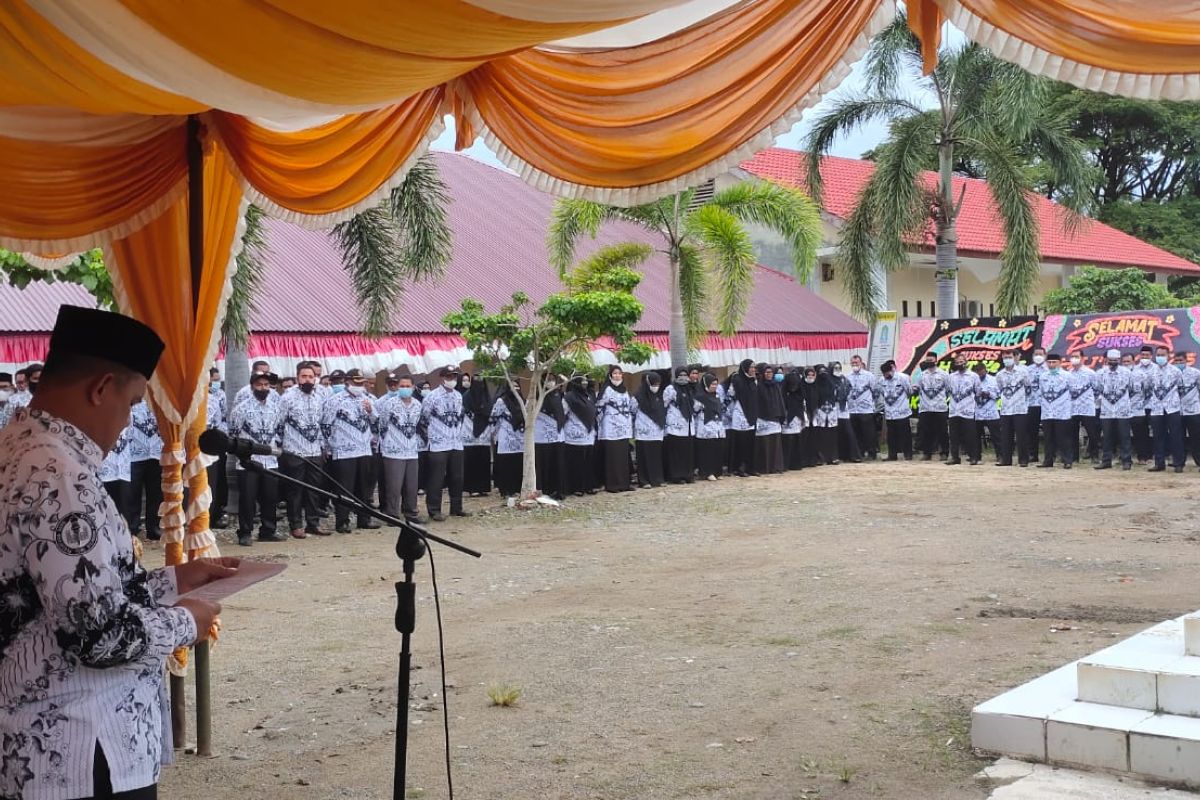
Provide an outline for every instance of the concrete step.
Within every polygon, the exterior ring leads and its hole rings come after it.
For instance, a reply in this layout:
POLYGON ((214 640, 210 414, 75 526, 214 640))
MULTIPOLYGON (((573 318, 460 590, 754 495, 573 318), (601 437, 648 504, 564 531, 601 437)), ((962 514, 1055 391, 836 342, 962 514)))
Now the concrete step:
POLYGON ((1159 625, 1078 662, 1078 699, 1082 701, 1183 716, 1200 717, 1200 657, 1184 655, 1184 630, 1187 618, 1159 625))
POLYGON ((1192 656, 1200 656, 1200 614, 1189 615, 1184 618, 1185 640, 1185 654, 1192 656))

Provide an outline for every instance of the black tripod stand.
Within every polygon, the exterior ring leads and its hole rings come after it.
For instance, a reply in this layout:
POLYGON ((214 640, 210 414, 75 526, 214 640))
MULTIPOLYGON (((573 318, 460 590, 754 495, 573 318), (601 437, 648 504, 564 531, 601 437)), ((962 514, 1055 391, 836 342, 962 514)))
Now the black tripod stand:
POLYGON ((478 559, 482 553, 437 536, 416 524, 377 511, 356 498, 325 490, 290 476, 270 470, 247 457, 241 457, 240 462, 243 469, 274 477, 350 507, 360 514, 370 516, 400 529, 395 551, 402 562, 404 580, 396 583, 397 603, 394 628, 401 634, 401 649, 399 658, 395 758, 393 796, 394 800, 403 800, 405 794, 409 699, 411 680, 411 636, 415 629, 415 584, 413 578, 416 561, 424 555, 427 541, 433 541, 478 559))

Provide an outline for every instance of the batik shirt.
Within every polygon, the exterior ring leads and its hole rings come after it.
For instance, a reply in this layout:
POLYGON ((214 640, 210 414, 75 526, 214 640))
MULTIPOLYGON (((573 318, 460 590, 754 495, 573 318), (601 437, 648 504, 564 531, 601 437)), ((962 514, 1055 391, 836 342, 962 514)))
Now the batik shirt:
POLYGON ((1072 404, 1072 416, 1095 416, 1096 408, 1095 386, 1096 378, 1094 370, 1081 364, 1071 370, 1068 374, 1072 404))
MULTIPOLYGON (((260 401, 253 397, 250 401, 242 404, 234 409, 230 419, 230 435, 235 438, 246 439, 262 445, 273 446, 279 442, 279 403, 272 403, 268 400, 260 401)), ((277 469, 278 461, 276 456, 268 455, 253 455, 252 460, 269 469, 277 469)), ((237 470, 243 469, 239 462, 237 470)))
POLYGON ((143 400, 132 407, 130 424, 131 432, 131 462, 137 462, 149 460, 159 461, 161 457, 163 448, 163 441, 160 436, 156 416, 148 404, 143 400))
POLYGON ((1150 413, 1155 416, 1180 412, 1180 398, 1179 389, 1182 382, 1182 372, 1176 367, 1169 364, 1160 367, 1155 365, 1157 372, 1153 374, 1152 384, 1153 400, 1150 413))
POLYGON ((10 398, 9 402, 14 411, 19 408, 27 407, 32 402, 32 393, 25 391, 15 391, 10 398))
POLYGON ((477 438, 474 434, 474 417, 464 406, 463 413, 463 420, 460 431, 460 437, 464 447, 475 447, 479 446, 490 447, 494 438, 494 431, 489 420, 488 424, 477 438))
POLYGON ((1180 404, 1180 414, 1187 416, 1200 415, 1200 370, 1187 365, 1181 372, 1181 381, 1179 386, 1180 404))
POLYGON ((1152 371, 1157 366, 1152 361, 1144 365, 1140 361, 1132 367, 1134 383, 1134 408, 1149 411, 1153 407, 1152 376, 1152 371))
POLYGON ((126 427, 122 431, 113 447, 104 458, 100 471, 100 478, 103 483, 131 480, 131 466, 130 447, 131 435, 130 428, 126 427))
POLYGON ((572 410, 569 404, 566 404, 566 424, 563 430, 565 444, 580 446, 590 446, 595 444, 596 432, 594 428, 589 430, 578 416, 572 410))
POLYGON ((736 396, 736 390, 732 382, 727 387, 723 387, 727 418, 726 428, 739 431, 755 430, 756 426, 748 423, 741 405, 736 396))
POLYGON ((228 414, 226 394, 222 389, 210 387, 207 398, 207 416, 206 429, 216 429, 228 434, 228 414))
POLYGON ((381 455, 385 458, 401 460, 418 459, 422 437, 420 431, 422 412, 422 402, 410 397, 407 403, 399 397, 387 396, 376 403, 375 409, 376 413, 375 423, 381 455))
POLYGON ((626 392, 619 392, 611 387, 606 387, 603 394, 597 403, 597 438, 601 440, 629 440, 633 434, 633 419, 637 406, 631 395, 626 392))
POLYGON ((1101 419, 1127 419, 1143 413, 1140 407, 1141 397, 1136 378, 1130 369, 1119 365, 1115 370, 1106 366, 1096 372, 1096 392, 1098 396, 1101 419))
POLYGON ((554 444, 564 441, 563 431, 558 428, 557 420, 553 416, 544 412, 539 412, 535 418, 535 429, 534 434, 535 440, 535 444, 554 444))
POLYGON ((1041 398, 1041 420, 1069 420, 1072 415, 1072 409, 1069 373, 1059 369, 1056 373, 1048 369, 1042 372, 1039 385, 1041 398))
POLYGON ((874 391, 875 377, 865 369, 855 372, 852 368, 850 373, 846 376, 850 386, 847 408, 850 414, 873 414, 875 410, 875 395, 874 391))
POLYGON ((937 368, 930 370, 923 370, 917 379, 915 384, 918 392, 918 413, 934 412, 943 413, 948 411, 948 405, 947 401, 949 376, 945 371, 937 368))
POLYGON ((461 426, 464 418, 462 396, 457 390, 439 387, 425 394, 422 399, 422 412, 426 430, 426 437, 430 452, 443 452, 462 449, 461 426))
POLYGON ((503 455, 523 453, 525 432, 523 427, 519 430, 514 427, 513 418, 508 409, 503 397, 496 400, 492 410, 491 422, 496 432, 497 454, 503 455))
POLYGON ((998 420, 1000 415, 998 403, 1000 392, 997 379, 991 375, 986 375, 980 380, 975 396, 976 405, 975 418, 980 421, 987 421, 998 420))
POLYGON ((1030 368, 1017 364, 1011 368, 1005 367, 996 373, 995 378, 1000 395, 1000 416, 1021 416, 1028 413, 1028 392, 1030 381, 1030 368))
MULTIPOLYGON (((686 437, 692 434, 691 423, 683 415, 680 408, 679 401, 681 394, 674 384, 666 386, 663 390, 663 401, 667 408, 666 419, 666 435, 678 437, 686 437)), ((690 398, 690 391, 683 397, 690 398)))
POLYGON ((1044 364, 1031 364, 1026 367, 1027 381, 1026 385, 1027 403, 1028 407, 1040 407, 1042 404, 1040 386, 1041 379, 1047 373, 1048 369, 1044 364))
POLYGON ((725 426, 720 415, 710 421, 705 421, 703 407, 699 401, 693 399, 693 423, 696 439, 720 439, 726 437, 725 426))
POLYGON ((786 435, 797 434, 801 433, 805 426, 804 414, 802 413, 792 416, 786 410, 785 404, 785 414, 786 420, 782 427, 782 433, 786 435))
POLYGON ((292 455, 307 458, 315 458, 322 455, 325 443, 321 425, 322 421, 324 401, 316 391, 307 394, 298 390, 286 393, 277 404, 278 420, 278 435, 283 451, 292 455))
POLYGON ((374 416, 374 401, 366 393, 356 396, 347 391, 329 395, 322 406, 321 428, 333 459, 348 459, 372 455, 372 444, 374 416))
POLYGON ((910 399, 912 395, 912 391, 908 376, 901 373, 894 372, 891 378, 881 377, 874 385, 874 392, 883 405, 885 418, 889 420, 907 419, 911 417, 911 406, 910 399))
POLYGON ((195 641, 197 630, 187 610, 170 606, 177 598, 174 568, 146 572, 135 559, 129 529, 99 479, 102 450, 77 428, 42 411, 21 410, 0 436, 0 526, 0 764, 0 796, 40 800, 92 797, 93 750, 98 743, 110 766, 114 792, 125 792, 158 782, 161 764, 171 758, 170 723, 165 724, 164 660, 171 651, 195 641))
POLYGON ((977 405, 976 395, 979 389, 979 379, 977 375, 970 371, 966 370, 949 375, 947 383, 950 395, 949 416, 968 419, 974 419, 977 405))

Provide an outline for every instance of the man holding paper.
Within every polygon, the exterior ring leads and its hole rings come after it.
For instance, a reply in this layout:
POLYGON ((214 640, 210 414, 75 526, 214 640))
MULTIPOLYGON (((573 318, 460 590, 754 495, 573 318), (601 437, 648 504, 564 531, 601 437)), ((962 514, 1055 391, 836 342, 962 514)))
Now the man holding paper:
POLYGON ((131 407, 140 401, 164 347, 160 338, 144 324, 110 312, 66 306, 59 311, 38 393, 27 409, 21 409, 0 435, 0 451, 10 455, 0 466, 0 761, 0 797, 27 800, 72 800, 76 798, 155 799, 160 767, 172 753, 163 675, 166 654, 205 636, 221 607, 205 600, 178 598, 202 585, 237 573, 237 559, 213 559, 147 572, 136 562, 129 528, 99 480, 102 461, 128 423, 131 407))

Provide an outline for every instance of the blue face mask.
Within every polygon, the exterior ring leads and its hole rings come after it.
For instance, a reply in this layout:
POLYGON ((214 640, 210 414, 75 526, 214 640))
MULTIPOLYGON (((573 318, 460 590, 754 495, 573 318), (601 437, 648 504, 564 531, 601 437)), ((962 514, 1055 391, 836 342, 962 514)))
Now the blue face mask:
POLYGON ((1061 368, 1057 367, 1049 367, 1049 372, 1055 374, 1059 372, 1061 368))
POLYGON ((391 390, 387 391, 386 396, 391 397, 399 397, 399 389, 394 389, 396 390, 391 390))
POLYGON ((1175 366, 1182 371, 1186 369, 1188 364, 1184 363, 1177 363, 1175 366))
POLYGON ((403 399, 412 398, 414 390, 411 386, 406 388, 400 388, 396 390, 397 396, 403 399))
POLYGON ((1155 362, 1160 366, 1165 366, 1169 359, 1165 356, 1160 355, 1155 357, 1155 362))
POLYGON ((782 383, 786 377, 781 373, 776 373, 773 378, 773 381, 777 383, 782 383))
POLYGON ((345 391, 345 384, 334 384, 330 386, 332 393, 337 394, 345 391))

